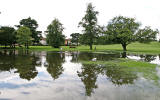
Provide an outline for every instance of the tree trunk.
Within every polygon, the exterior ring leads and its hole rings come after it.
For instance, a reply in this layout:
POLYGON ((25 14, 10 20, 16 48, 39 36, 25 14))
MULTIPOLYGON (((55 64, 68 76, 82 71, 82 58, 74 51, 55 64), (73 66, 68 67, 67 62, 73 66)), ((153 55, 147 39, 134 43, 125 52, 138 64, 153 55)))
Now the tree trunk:
POLYGON ((122 58, 126 58, 127 56, 126 51, 123 51, 122 56, 122 58))
POLYGON ((126 47, 127 45, 126 44, 122 44, 123 50, 123 51, 127 51, 126 47))
POLYGON ((27 42, 27 49, 29 49, 29 44, 27 42))
POLYGON ((13 48, 15 48, 15 44, 14 43, 13 48))
POLYGON ((27 45, 26 44, 25 42, 25 49, 27 45))
POLYGON ((92 50, 92 44, 90 44, 90 50, 92 50))

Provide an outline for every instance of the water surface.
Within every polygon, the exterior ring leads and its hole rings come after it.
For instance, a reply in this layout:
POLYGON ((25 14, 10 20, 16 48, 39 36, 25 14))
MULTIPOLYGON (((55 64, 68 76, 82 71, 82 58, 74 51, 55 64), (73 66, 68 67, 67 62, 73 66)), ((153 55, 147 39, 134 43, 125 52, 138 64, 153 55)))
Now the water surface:
POLYGON ((125 68, 120 67, 116 66, 105 66, 102 64, 85 64, 81 62, 86 61, 92 61, 93 58, 97 58, 98 61, 107 61, 112 60, 123 57, 133 59, 144 61, 157 64, 156 70, 157 74, 160 78, 160 69, 158 65, 159 63, 159 55, 140 55, 120 53, 98 53, 76 52, 49 52, 41 51, 43 52, 15 51, 0 51, 0 100, 160 100, 160 85, 159 80, 155 84, 154 80, 149 80, 144 77, 138 72, 126 71, 125 68))

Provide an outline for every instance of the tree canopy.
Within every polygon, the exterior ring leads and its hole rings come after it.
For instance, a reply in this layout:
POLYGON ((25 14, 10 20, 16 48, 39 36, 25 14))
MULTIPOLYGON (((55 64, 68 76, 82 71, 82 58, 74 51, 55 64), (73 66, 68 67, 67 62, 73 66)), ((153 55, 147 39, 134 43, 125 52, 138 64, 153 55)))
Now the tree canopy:
POLYGON ((6 26, 2 26, 0 29, 0 45, 6 45, 4 46, 10 45, 11 47, 14 43, 15 45, 16 40, 15 33, 15 29, 12 27, 6 26))
POLYGON ((65 37, 62 33, 64 28, 63 27, 61 23, 60 23, 58 19, 54 19, 50 25, 48 25, 47 30, 47 34, 48 32, 47 37, 47 43, 53 47, 55 48, 59 48, 60 46, 64 44, 65 37))
POLYGON ((82 31, 84 32, 82 38, 83 39, 86 41, 83 43, 89 45, 91 50, 92 50, 92 46, 94 42, 94 40, 96 37, 98 33, 97 29, 98 30, 97 20, 97 16, 98 12, 96 11, 94 11, 95 6, 94 8, 91 3, 89 3, 87 8, 85 16, 83 17, 81 22, 78 24, 85 29, 82 31))
POLYGON ((43 32, 35 30, 38 28, 38 24, 36 20, 31 18, 31 17, 28 18, 20 20, 20 25, 17 25, 17 27, 19 27, 24 26, 29 28, 32 33, 31 36, 33 38, 32 43, 33 41, 33 45, 38 44, 40 41, 42 37, 41 33, 43 32))
POLYGON ((139 30, 136 35, 137 41, 144 43, 154 41, 156 40, 156 36, 159 32, 158 29, 154 30, 153 30, 148 26, 147 26, 143 29, 139 29, 139 30))
POLYGON ((17 31, 17 36, 16 34, 17 40, 17 42, 22 45, 25 45, 26 48, 30 48, 29 47, 30 42, 31 44, 32 38, 30 35, 32 34, 29 28, 24 26, 21 26, 17 31))
POLYGON ((120 16, 116 17, 114 17, 109 23, 107 27, 107 29, 106 33, 109 34, 106 36, 109 36, 110 40, 114 42, 115 43, 120 43, 122 46, 124 51, 126 51, 126 46, 135 40, 135 36, 136 32, 138 29, 140 25, 140 23, 135 21, 135 18, 131 18, 120 16))
POLYGON ((81 34, 77 33, 73 33, 69 36, 73 37, 71 39, 72 44, 76 44, 78 47, 79 41, 80 43, 80 38, 81 34))

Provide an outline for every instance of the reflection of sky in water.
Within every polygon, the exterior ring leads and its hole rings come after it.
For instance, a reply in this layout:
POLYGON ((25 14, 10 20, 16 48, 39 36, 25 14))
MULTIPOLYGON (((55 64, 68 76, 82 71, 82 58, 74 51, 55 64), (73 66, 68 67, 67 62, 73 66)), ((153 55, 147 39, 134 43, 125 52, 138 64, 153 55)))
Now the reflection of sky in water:
MULTIPOLYGON (((160 65, 160 60, 159 56, 155 56, 153 60, 149 61, 151 62, 149 63, 156 64, 160 65)), ((135 60, 144 60, 144 58, 142 58, 139 56, 129 56, 131 55, 127 56, 127 58, 135 60)))
MULTIPOLYGON (((109 81, 105 75, 98 75, 97 81, 96 83, 98 86, 98 88, 94 89, 94 93, 92 93, 92 96, 88 97, 89 96, 85 96, 85 90, 84 85, 81 81, 77 74, 77 71, 81 71, 81 68, 82 64, 80 63, 75 63, 71 62, 72 57, 68 55, 68 56, 65 57, 65 61, 62 65, 64 69, 63 75, 62 73, 59 78, 54 80, 51 76, 47 71, 46 67, 44 65, 45 60, 46 62, 45 55, 41 56, 42 63, 41 67, 37 67, 36 69, 38 70, 38 75, 33 79, 29 81, 20 78, 18 74, 11 71, 12 72, 0 72, 0 92, 1 92, 0 96, 0 100, 158 100, 159 97, 160 99, 160 88, 148 81, 142 77, 139 77, 134 83, 136 84, 128 85, 116 86, 110 81, 109 81)), ((160 70, 158 68, 156 73, 160 74, 160 70)))

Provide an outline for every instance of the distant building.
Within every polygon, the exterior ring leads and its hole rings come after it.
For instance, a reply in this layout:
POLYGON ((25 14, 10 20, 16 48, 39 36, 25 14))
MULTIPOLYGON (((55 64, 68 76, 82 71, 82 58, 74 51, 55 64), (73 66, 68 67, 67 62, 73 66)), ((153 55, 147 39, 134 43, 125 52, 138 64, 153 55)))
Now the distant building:
MULTIPOLYGON (((71 43, 71 39, 65 39, 65 43, 64 44, 65 46, 69 46, 71 43)), ((42 38, 40 42, 42 45, 47 45, 46 38, 42 38)))
POLYGON ((71 44, 71 39, 65 39, 65 45, 67 46, 71 44))

